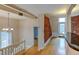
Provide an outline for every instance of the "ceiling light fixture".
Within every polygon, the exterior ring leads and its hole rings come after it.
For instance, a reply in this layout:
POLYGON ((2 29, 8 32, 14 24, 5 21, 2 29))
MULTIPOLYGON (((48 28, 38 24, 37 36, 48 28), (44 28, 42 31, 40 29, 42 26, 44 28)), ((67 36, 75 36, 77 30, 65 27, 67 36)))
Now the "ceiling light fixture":
POLYGON ((10 31, 15 29, 11 28, 10 27, 10 21, 9 14, 8 12, 8 17, 7 28, 2 28, 3 31, 10 31))

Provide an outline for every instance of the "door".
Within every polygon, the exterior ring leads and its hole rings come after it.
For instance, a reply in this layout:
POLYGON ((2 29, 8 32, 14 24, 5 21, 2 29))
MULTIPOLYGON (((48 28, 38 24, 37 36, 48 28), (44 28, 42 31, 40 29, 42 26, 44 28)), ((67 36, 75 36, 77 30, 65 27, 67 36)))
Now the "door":
POLYGON ((65 32, 65 25, 66 24, 62 23, 59 25, 59 32, 60 34, 64 34, 65 32))
POLYGON ((34 45, 38 45, 38 27, 34 27, 34 45))
POLYGON ((65 18, 59 18, 59 28, 58 31, 59 29, 59 34, 65 34, 65 18))

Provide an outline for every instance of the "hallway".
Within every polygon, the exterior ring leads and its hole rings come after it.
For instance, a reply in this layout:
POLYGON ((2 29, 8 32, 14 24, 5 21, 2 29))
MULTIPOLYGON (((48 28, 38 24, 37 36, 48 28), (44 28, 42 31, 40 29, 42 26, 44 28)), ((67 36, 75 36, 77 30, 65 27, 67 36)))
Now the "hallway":
MULTIPOLYGON (((78 19, 79 21, 79 16, 74 16, 72 15, 76 15, 72 12, 72 10, 76 5, 72 4, 74 5, 68 4, 44 4, 46 5, 40 4, 39 5, 33 4, 34 5, 30 4, 7 4, 5 5, 0 5, 1 10, 0 11, 0 16, 1 14, 0 19, 0 44, 1 50, 0 48, 1 55, 17 55, 15 54, 20 55, 20 54, 23 55, 64 55, 79 54, 79 35, 78 37, 79 33, 79 24, 78 19), (61 37, 61 35, 66 35, 66 37, 64 38, 61 37), (38 39, 38 41, 36 41, 33 39, 38 39), (72 17, 68 17, 71 15, 72 17), (75 20, 76 19, 78 20, 75 20)), ((78 6, 77 4, 77 6, 76 9, 78 6)))
POLYGON ((64 38, 55 38, 57 39, 52 39, 50 42, 43 50, 39 51, 37 49, 37 45, 36 45, 33 47, 29 49, 24 53, 22 54, 25 55, 65 55, 66 53, 65 46, 65 42, 66 42, 64 38))
POLYGON ((64 38, 55 38, 57 39, 53 39, 52 42, 52 47, 54 48, 52 48, 54 52, 51 54, 58 55, 65 55, 66 53, 66 48, 65 50, 66 43, 65 45, 66 42, 64 38))

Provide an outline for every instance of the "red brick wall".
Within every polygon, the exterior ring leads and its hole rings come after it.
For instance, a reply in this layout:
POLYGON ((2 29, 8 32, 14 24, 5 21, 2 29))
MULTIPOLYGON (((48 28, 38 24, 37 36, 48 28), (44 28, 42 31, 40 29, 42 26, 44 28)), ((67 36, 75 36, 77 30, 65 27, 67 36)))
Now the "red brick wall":
POLYGON ((46 16, 44 16, 44 41, 45 43, 52 34, 50 23, 49 18, 46 16))
POLYGON ((74 33, 78 34, 79 36, 79 16, 73 16, 75 17, 71 17, 71 32, 74 33))
POLYGON ((71 33, 72 31, 71 36, 71 43, 78 45, 79 45, 79 16, 73 16, 75 17, 71 17, 71 33))

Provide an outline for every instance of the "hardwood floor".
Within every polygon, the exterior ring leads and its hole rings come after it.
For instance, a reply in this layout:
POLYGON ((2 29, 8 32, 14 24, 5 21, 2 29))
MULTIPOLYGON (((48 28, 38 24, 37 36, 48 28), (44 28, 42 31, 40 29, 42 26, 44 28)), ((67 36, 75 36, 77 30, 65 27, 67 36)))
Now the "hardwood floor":
POLYGON ((51 51, 52 49, 52 47, 49 43, 43 50, 39 51, 38 50, 37 46, 36 45, 33 47, 29 49, 24 53, 22 54, 25 55, 52 55, 51 51))
POLYGON ((52 39, 50 42, 43 50, 39 51, 38 50, 37 42, 34 46, 34 47, 31 48, 27 50, 24 50, 26 51, 21 54, 22 55, 65 55, 66 53, 65 46, 65 42, 66 42, 64 38, 55 38, 57 39, 52 39))

